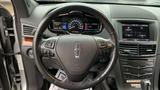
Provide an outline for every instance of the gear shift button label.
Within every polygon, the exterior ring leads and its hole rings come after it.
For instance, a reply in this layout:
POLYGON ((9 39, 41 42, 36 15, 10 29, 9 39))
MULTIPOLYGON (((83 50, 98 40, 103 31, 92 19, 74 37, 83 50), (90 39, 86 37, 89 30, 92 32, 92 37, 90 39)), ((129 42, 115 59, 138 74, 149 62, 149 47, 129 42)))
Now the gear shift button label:
POLYGON ((131 87, 137 88, 141 88, 141 84, 131 84, 131 87))

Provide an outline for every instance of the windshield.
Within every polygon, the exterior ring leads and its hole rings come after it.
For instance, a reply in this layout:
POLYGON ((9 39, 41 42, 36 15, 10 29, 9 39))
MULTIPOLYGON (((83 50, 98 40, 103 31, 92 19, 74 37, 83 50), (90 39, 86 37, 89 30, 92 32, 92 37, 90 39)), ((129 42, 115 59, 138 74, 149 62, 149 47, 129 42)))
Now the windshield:
POLYGON ((145 5, 158 5, 159 7, 160 3, 160 0, 35 0, 38 2, 85 2, 98 3, 113 3, 126 4, 132 4, 145 5))

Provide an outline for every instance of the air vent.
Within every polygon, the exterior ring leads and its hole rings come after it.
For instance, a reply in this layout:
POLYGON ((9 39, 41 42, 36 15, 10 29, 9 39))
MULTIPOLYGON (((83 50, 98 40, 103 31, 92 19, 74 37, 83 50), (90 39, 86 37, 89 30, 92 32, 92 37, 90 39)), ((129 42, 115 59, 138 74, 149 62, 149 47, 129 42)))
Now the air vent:
POLYGON ((26 36, 33 36, 35 31, 35 27, 33 26, 27 25, 23 25, 23 35, 26 36))
POLYGON ((139 45, 139 55, 146 55, 155 54, 156 50, 156 45, 139 45))
POLYGON ((143 56, 146 55, 144 56, 149 55, 155 55, 156 51, 156 44, 144 44, 146 45, 142 44, 128 44, 120 43, 119 46, 120 55, 127 55, 134 56, 132 55, 137 56, 143 56))
POLYGON ((120 54, 123 55, 138 55, 138 46, 135 44, 120 44, 119 47, 120 47, 119 51, 120 49, 120 54))

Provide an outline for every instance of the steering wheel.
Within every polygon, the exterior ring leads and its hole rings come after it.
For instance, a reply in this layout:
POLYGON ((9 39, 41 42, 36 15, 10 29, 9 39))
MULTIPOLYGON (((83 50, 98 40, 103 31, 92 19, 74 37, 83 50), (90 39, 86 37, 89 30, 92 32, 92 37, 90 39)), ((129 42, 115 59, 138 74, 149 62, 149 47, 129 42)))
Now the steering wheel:
POLYGON ((60 87, 73 90, 76 89, 83 89, 88 88, 94 86, 102 81, 109 73, 114 65, 117 58, 118 53, 117 46, 118 48, 117 40, 117 36, 116 32, 113 28, 113 27, 105 15, 101 12, 95 8, 87 4, 77 3, 78 4, 73 3, 71 4, 66 4, 58 7, 50 12, 46 15, 39 25, 38 29, 36 31, 34 38, 33 47, 36 66, 45 79, 46 79, 50 82, 60 87), (42 39, 42 34, 46 29, 47 28, 50 21, 51 20, 55 17, 65 12, 69 12, 72 11, 80 11, 88 13, 92 15, 98 19, 102 24, 104 29, 109 33, 111 39, 107 39, 96 36, 90 35, 74 34, 57 36, 51 37, 47 39, 42 39), (60 80, 58 79, 47 69, 42 61, 42 56, 44 52, 49 52, 48 58, 49 57, 53 57, 49 59, 52 61, 52 59, 56 60, 60 65, 63 71, 65 71, 67 78, 66 80, 60 80), (107 64, 105 65, 104 69, 98 71, 98 72, 95 77, 88 71, 94 66, 97 59, 100 55, 106 56, 104 52, 109 49, 111 49, 110 59, 109 59, 107 64))

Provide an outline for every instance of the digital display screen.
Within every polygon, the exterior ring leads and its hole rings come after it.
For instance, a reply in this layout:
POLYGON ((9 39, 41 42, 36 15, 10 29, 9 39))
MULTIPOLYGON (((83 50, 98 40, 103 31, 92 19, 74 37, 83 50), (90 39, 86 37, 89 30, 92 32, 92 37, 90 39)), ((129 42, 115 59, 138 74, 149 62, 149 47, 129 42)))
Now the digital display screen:
POLYGON ((67 28, 68 24, 65 22, 58 22, 54 21, 53 24, 53 29, 56 30, 67 30, 67 28))
POLYGON ((122 26, 123 39, 129 39, 134 40, 132 39, 137 40, 149 40, 150 38, 149 28, 149 24, 139 23, 140 24, 128 23, 123 23, 122 26))
POLYGON ((99 28, 99 24, 97 23, 85 23, 85 29, 83 29, 87 31, 88 30, 92 30, 93 31, 98 29, 99 28))

